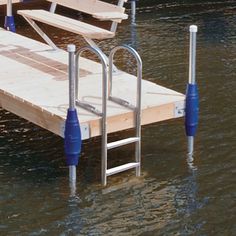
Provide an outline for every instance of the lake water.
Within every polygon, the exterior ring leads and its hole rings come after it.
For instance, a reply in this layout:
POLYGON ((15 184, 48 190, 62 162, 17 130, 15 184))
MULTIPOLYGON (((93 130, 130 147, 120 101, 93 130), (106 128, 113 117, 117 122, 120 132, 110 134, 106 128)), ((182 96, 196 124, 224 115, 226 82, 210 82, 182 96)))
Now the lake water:
MULTIPOLYGON (((200 120, 193 162, 188 159, 186 153, 186 138, 184 132, 183 119, 154 124, 142 128, 142 178, 135 178, 132 171, 108 178, 108 188, 103 188, 100 183, 100 138, 84 142, 78 172, 77 195, 71 198, 68 182, 68 171, 65 165, 62 139, 4 110, 0 111, 0 235, 87 235, 91 236, 100 235, 139 235, 143 236, 168 235, 236 235, 236 183, 235 179, 236 169, 236 58, 236 1, 190 1, 186 0, 155 4, 155 1, 145 2, 138 10, 136 25, 131 25, 130 20, 120 25, 116 39, 108 40, 99 44, 107 53, 113 45, 127 43, 135 47, 142 57, 144 66, 144 78, 184 93, 188 74, 188 26, 196 23, 199 28, 197 48, 197 77, 200 95, 200 120)), ((67 43, 73 42, 79 47, 83 44, 77 36, 57 30, 48 30, 57 44, 65 49, 67 43)), ((133 155, 132 148, 127 147, 125 151, 120 149, 110 154, 112 166, 122 161, 128 161, 133 155)), ((39 39, 22 19, 17 18, 17 32, 39 39)), ((112 135, 112 138, 128 136, 129 131, 112 135)), ((127 70, 133 70, 129 66, 127 70)))

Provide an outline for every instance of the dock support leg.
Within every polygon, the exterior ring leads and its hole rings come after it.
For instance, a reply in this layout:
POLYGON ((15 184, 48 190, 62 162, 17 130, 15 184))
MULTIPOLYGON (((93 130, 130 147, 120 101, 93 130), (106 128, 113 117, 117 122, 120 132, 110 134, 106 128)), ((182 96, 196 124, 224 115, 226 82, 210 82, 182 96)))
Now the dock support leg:
POLYGON ((12 14, 12 0, 8 0, 7 3, 7 13, 5 17, 5 19, 4 28, 8 30, 8 31, 15 32, 16 32, 15 26, 14 17, 12 14))
POLYGON ((189 64, 189 79, 187 87, 186 96, 186 109, 185 122, 186 134, 188 138, 188 154, 192 156, 194 149, 194 138, 196 134, 198 123, 199 101, 198 90, 196 82, 196 42, 197 26, 191 24, 190 29, 190 43, 189 64))
POLYGON ((193 154, 194 146, 194 136, 187 136, 188 146, 188 154, 191 155, 193 154))
POLYGON ((136 1, 138 0, 130 0, 131 6, 131 19, 132 23, 135 23, 136 13, 136 1))
POLYGON ((65 127, 65 146, 66 162, 69 167, 69 177, 71 189, 71 194, 75 196, 76 176, 76 166, 78 165, 79 157, 81 150, 81 142, 82 144, 80 126, 75 105, 75 49, 75 45, 68 45, 69 63, 69 108, 67 112, 67 115, 65 127))

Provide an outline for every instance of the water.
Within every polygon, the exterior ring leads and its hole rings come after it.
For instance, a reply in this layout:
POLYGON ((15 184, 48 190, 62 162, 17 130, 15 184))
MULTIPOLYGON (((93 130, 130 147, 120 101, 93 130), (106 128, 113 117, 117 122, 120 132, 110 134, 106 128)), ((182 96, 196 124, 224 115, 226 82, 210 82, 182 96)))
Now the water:
MULTIPOLYGON (((150 125, 142 128, 142 178, 136 179, 131 172, 108 178, 108 188, 102 188, 100 184, 100 138, 84 142, 78 173, 77 193, 76 197, 70 196, 70 189, 68 185, 68 171, 65 166, 62 139, 25 121, 3 110, 0 111, 0 183, 0 235, 143 235, 236 235, 235 175, 236 169, 235 153, 236 111, 235 107, 236 71, 236 35, 235 20, 236 6, 235 1, 225 1, 220 1, 169 1, 157 4, 153 1, 147 2, 139 8, 135 26, 131 26, 129 21, 119 27, 117 38, 99 44, 107 52, 112 46, 125 42, 137 48, 144 60, 144 77, 152 81, 179 91, 184 92, 188 74, 188 26, 193 23, 199 25, 197 60, 197 79, 200 91, 200 124, 196 141, 194 160, 190 160, 186 154, 186 139, 184 134, 183 119, 150 125)), ((61 31, 49 32, 60 47, 66 48, 66 42, 75 42, 77 46, 81 46, 81 38, 61 31)), ((128 161, 134 150, 127 147, 124 153, 120 150, 111 153, 112 164, 116 166, 121 160, 128 161)), ((18 19, 18 32, 27 35, 31 34, 37 38, 30 28, 26 26, 25 22, 18 19)), ((126 136, 129 132, 112 135, 113 138, 126 136)))

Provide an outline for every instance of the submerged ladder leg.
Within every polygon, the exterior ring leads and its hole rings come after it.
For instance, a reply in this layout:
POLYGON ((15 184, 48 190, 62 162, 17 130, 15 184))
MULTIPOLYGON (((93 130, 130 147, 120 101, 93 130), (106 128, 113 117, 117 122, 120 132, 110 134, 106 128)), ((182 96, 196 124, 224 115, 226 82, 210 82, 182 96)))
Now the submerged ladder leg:
POLYGON ((196 42, 197 26, 193 25, 191 25, 189 31, 190 29, 190 42, 189 63, 189 79, 187 87, 186 96, 185 126, 186 130, 186 134, 188 138, 188 155, 192 155, 194 151, 194 138, 196 134, 197 130, 198 122, 199 102, 198 87, 197 89, 196 78, 196 42))

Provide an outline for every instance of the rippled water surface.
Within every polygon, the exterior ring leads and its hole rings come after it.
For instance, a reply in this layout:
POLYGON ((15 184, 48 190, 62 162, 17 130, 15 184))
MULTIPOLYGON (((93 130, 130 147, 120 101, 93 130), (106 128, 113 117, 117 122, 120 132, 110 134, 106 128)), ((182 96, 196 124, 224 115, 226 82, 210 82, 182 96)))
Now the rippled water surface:
MULTIPOLYGON (((131 172, 108 178, 108 188, 102 188, 100 184, 100 138, 84 142, 82 155, 78 171, 77 197, 70 197, 70 189, 68 185, 68 171, 65 166, 62 139, 25 121, 4 110, 0 110, 0 235, 143 235, 236 235, 236 190, 235 186, 236 158, 236 104, 236 5, 235 1, 184 1, 169 1, 157 4, 153 1, 140 5, 135 26, 128 21, 119 27, 117 38, 99 44, 107 53, 113 45, 127 43, 135 47, 141 55, 144 63, 144 78, 184 93, 188 74, 188 26, 193 23, 199 25, 197 60, 197 77, 200 93, 200 123, 196 143, 194 161, 190 162, 186 155, 186 141, 182 119, 150 125, 142 128, 142 178, 136 179, 131 172)), ((83 45, 82 39, 74 35, 60 31, 47 30, 60 47, 65 48, 67 43, 75 42, 78 47, 83 45)), ((128 160, 133 154, 133 148, 126 148, 124 152, 118 150, 110 153, 111 163, 115 165, 128 160)), ((17 18, 17 29, 19 33, 39 39, 22 19, 17 18)), ((112 137, 129 135, 129 131, 113 135, 112 137)))

